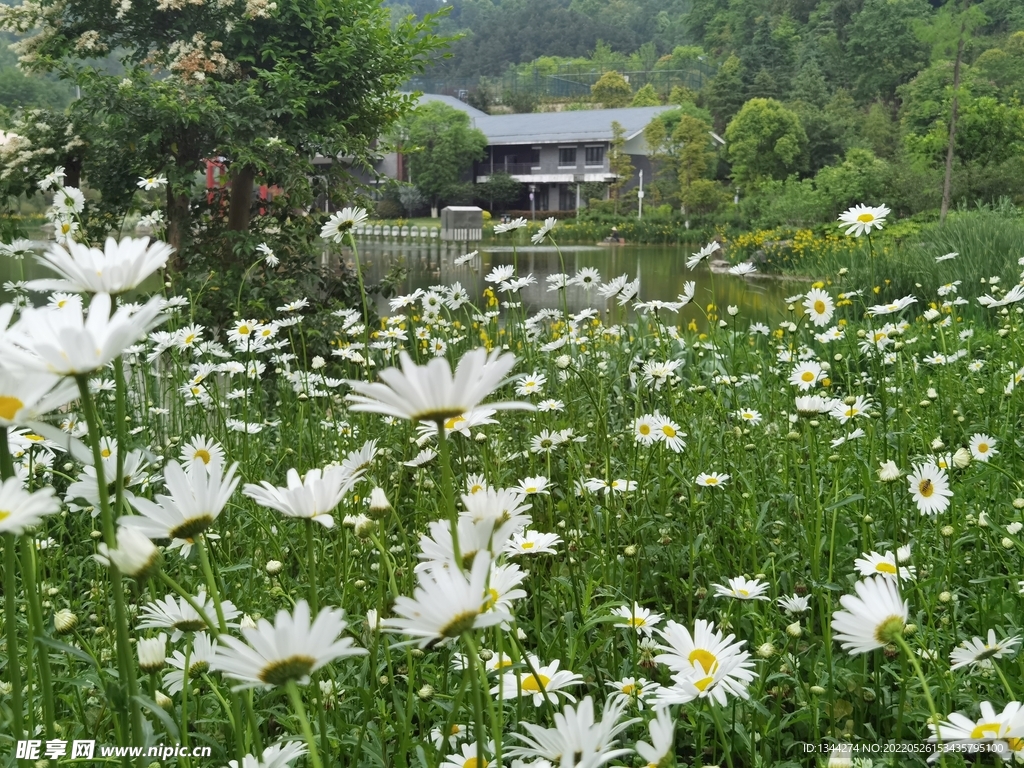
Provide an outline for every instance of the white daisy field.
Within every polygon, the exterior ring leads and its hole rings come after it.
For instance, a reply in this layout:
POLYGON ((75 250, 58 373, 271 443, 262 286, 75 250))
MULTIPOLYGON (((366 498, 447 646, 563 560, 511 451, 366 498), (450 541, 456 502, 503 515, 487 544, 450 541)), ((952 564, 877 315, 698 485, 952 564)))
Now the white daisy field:
MULTIPOLYGON (((98 247, 53 245, 44 260, 55 274, 0 310, 0 530, 4 557, 0 697, 0 754, 5 762, 19 740, 210 746, 216 766, 459 768, 641 766, 992 765, 1024 762, 1024 480, 1021 444, 1024 288, 944 286, 941 295, 890 295, 887 285, 855 285, 829 275, 787 300, 783 321, 771 327, 717 307, 690 284, 675 302, 645 300, 643 282, 587 269, 546 280, 560 308, 530 312, 517 295, 537 280, 515 263, 494 269, 481 296, 447 284, 392 299, 390 315, 377 317, 368 302, 336 314, 330 359, 305 355, 304 298, 220 329, 196 323, 189 296, 138 297, 137 290, 172 254, 164 243, 126 238, 98 247), (593 306, 571 313, 564 295, 571 286, 587 291, 593 306), (686 305, 700 306, 705 324, 690 327, 676 318, 686 305)), ((323 228, 324 239, 359 256, 352 232, 366 212, 346 207, 323 228)), ((888 208, 858 206, 838 223, 850 238, 883 229, 888 208)), ((552 218, 532 240, 557 245, 559 229, 552 218)), ((507 244, 521 242, 521 219, 501 227, 507 244)), ((693 270, 719 248, 713 242, 688 259, 693 270)))

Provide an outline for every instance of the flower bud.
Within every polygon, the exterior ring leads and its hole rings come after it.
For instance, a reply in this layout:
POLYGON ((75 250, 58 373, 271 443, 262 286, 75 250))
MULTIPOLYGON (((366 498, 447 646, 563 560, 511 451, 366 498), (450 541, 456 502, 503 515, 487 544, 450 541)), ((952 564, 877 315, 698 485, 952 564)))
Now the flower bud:
POLYGON ((283 562, 273 559, 266 562, 265 569, 266 573, 271 576, 275 576, 281 572, 283 568, 283 562))
POLYGON ((140 670, 144 673, 155 673, 164 667, 166 662, 166 636, 163 632, 156 637, 149 639, 138 639, 137 649, 140 670))
POLYGON ((76 627, 78 623, 78 618, 73 612, 67 609, 61 609, 54 614, 54 626, 57 634, 62 635, 71 633, 76 627))
POLYGON ((368 517, 375 520, 379 520, 385 517, 392 509, 392 507, 383 489, 379 487, 376 487, 371 491, 368 510, 368 517))

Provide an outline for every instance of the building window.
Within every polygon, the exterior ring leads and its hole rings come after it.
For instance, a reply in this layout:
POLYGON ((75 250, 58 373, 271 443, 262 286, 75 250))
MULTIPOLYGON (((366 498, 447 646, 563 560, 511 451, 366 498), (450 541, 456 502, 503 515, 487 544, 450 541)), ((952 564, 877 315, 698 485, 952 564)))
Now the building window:
POLYGON ((575 167, 577 163, 576 156, 576 147, 559 147, 559 166, 568 166, 575 167))
POLYGON ((541 158, 540 160, 541 147, 537 146, 531 148, 529 157, 532 170, 539 170, 541 166, 541 158))
POLYGON ((588 166, 603 166, 604 156, 604 146, 589 146, 585 148, 585 164, 588 166))
POLYGON ((576 187, 563 184, 559 186, 559 210, 566 211, 574 210, 576 206, 576 187))

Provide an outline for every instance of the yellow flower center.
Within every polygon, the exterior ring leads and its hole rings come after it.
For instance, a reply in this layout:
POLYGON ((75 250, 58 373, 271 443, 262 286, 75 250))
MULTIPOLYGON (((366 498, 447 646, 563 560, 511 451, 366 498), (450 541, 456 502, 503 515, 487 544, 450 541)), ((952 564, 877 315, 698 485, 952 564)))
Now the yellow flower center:
POLYGON ((202 460, 204 464, 208 464, 211 460, 211 455, 207 450, 203 449, 197 449, 194 453, 193 458, 202 460))
POLYGON ((651 432, 651 426, 645 423, 638 426, 638 431, 641 435, 648 436, 651 432))
POLYGON ((19 411, 24 407, 24 403, 18 398, 11 396, 0 396, 0 419, 11 421, 19 411))
POLYGON ((445 423, 445 427, 447 430, 451 430, 455 429, 456 425, 466 421, 465 416, 459 415, 449 419, 445 423))
POLYGON ((705 673, 711 673, 718 667, 717 657, 710 652, 704 649, 696 648, 688 655, 688 661, 695 666, 699 665, 705 673))
POLYGON ((707 676, 694 682, 694 686, 699 690, 703 692, 713 681, 713 676, 707 676))
POLYGON ((0 510, 0 522, 2 522, 12 515, 12 513, 8 511, 2 510, 0 510))
POLYGON ((206 530, 213 522, 213 516, 207 513, 206 513, 184 520, 181 524, 169 530, 170 537, 188 540, 194 539, 196 536, 206 530))
POLYGON ((247 325, 243 325, 239 327, 238 332, 241 335, 247 335, 252 331, 247 325))
POLYGON ((996 722, 994 723, 980 723, 975 726, 971 733, 971 739, 995 738, 999 735, 1001 727, 1000 723, 996 722))
POLYGON ((101 450, 101 456, 104 458, 109 458, 112 454, 111 450, 107 448, 105 448, 101 450))
POLYGON ((884 561, 879 563, 875 567, 876 572, 885 573, 895 575, 897 572, 897 568, 894 564, 884 561))
POLYGON ((874 221, 876 217, 872 214, 866 212, 859 215, 857 220, 863 223, 869 223, 874 221))
POLYGON ((663 434, 667 437, 671 438, 676 436, 676 430, 670 425, 665 424, 661 427, 663 434))
POLYGON ((532 494, 537 492, 537 486, 528 486, 524 489, 527 494, 532 494))
POLYGON ((544 674, 534 675, 532 674, 523 679, 521 686, 522 690, 537 693, 541 693, 542 686, 545 691, 550 682, 550 678, 544 674))
POLYGON ((989 449, 988 443, 979 443, 977 447, 978 453, 987 453, 989 449))
POLYGON ((534 548, 535 544, 534 542, 530 541, 526 541, 521 544, 521 548, 525 550, 526 549, 530 549, 534 548))
POLYGON ((818 314, 824 314, 826 310, 825 304, 821 299, 815 301, 813 307, 814 311, 818 314))
POLYGON ((749 591, 745 589, 737 589, 736 594, 742 597, 749 597, 749 591))
POLYGON ((814 372, 810 371, 804 371, 801 375, 802 381, 807 382, 813 382, 815 378, 814 372))
POLYGON ((457 615, 440 630, 443 637, 457 637, 472 627, 478 614, 478 611, 467 611, 457 615))
POLYGON ((632 616, 627 621, 628 625, 634 627, 647 626, 646 618, 639 616, 632 616))
POLYGON ((495 589, 491 588, 487 590, 487 598, 484 602, 483 609, 485 611, 492 609, 497 603, 500 597, 499 592, 495 589))
POLYGON ((185 337, 184 342, 185 345, 191 345, 194 341, 196 337, 195 334, 190 334, 185 337))
POLYGON ((705 484, 708 485, 717 485, 719 480, 715 477, 709 477, 705 479, 705 484))
POLYGON ((316 662, 315 658, 303 655, 296 655, 284 659, 276 660, 267 665, 258 675, 262 682, 272 685, 284 685, 290 681, 302 679, 309 674, 316 662))
POLYGON ((478 758, 474 756, 475 757, 468 757, 463 764, 463 768, 479 768, 487 768, 488 762, 485 758, 482 762, 482 764, 478 764, 478 758))
POLYGON ((918 490, 920 495, 926 498, 931 497, 934 493, 935 489, 934 485, 930 479, 926 478, 919 482, 918 490))

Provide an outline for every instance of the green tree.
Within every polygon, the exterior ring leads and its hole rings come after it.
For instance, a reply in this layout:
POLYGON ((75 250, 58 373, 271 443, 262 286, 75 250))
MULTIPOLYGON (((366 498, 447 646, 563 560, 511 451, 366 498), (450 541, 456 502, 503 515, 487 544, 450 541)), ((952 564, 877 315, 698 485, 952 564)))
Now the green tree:
POLYGON ((665 122, 656 117, 644 128, 644 137, 653 171, 653 177, 648 185, 647 193, 651 206, 660 204, 674 194, 677 187, 677 182, 674 174, 670 175, 666 172, 671 169, 672 148, 665 122))
POLYGON ((620 195, 624 185, 631 180, 634 169, 631 158, 624 150, 625 142, 625 130, 619 122, 613 121, 611 125, 613 135, 609 147, 609 165, 611 173, 615 175, 615 179, 609 186, 609 191, 614 203, 615 212, 618 213, 620 195))
POLYGON ((927 19, 929 8, 927 0, 865 0, 862 10, 853 17, 846 52, 849 69, 856 73, 855 93, 863 103, 879 98, 892 102, 899 86, 909 81, 929 60, 930 46, 918 38, 914 27, 927 19))
POLYGON ((753 184, 766 179, 782 179, 805 166, 805 155, 808 139, 797 115, 777 101, 769 99, 753 99, 747 102, 728 126, 725 137, 734 180, 742 184, 753 184))
POLYGON ((729 199, 729 193, 719 183, 709 179, 697 179, 681 192, 681 203, 687 214, 698 215, 707 215, 712 213, 729 199))
POLYGON ((488 202, 494 209, 503 209, 512 206, 523 196, 524 185, 506 172, 499 171, 490 175, 487 182, 477 187, 477 197, 488 202))
POLYGON ((1005 98, 1015 98, 1019 100, 1024 93, 1024 32, 1016 32, 1002 47, 987 49, 975 61, 974 68, 1000 90, 1005 98))
POLYGON ((416 108, 404 123, 405 134, 412 149, 408 151, 411 180, 430 202, 434 213, 443 199, 465 197, 465 175, 474 161, 483 159, 488 141, 483 132, 471 126, 469 116, 464 112, 439 101, 430 101, 416 108))
POLYGON ((706 173, 714 158, 714 152, 710 135, 710 124, 693 117, 684 114, 672 134, 672 140, 677 149, 675 154, 677 175, 679 181, 681 197, 685 198, 690 186, 706 173))
POLYGON ((668 103, 676 105, 689 104, 694 104, 697 102, 698 94, 688 87, 680 85, 674 85, 671 90, 668 99, 668 103))
POLYGON ((637 107, 660 106, 662 102, 658 96, 652 84, 648 83, 639 89, 634 96, 630 106, 637 107))
POLYGON ((628 83, 621 74, 615 71, 606 71, 591 88, 592 98, 606 108, 615 108, 628 106, 633 96, 632 91, 628 83))
POLYGON ((893 119, 890 109, 880 102, 875 102, 870 107, 863 121, 861 133, 868 146, 877 156, 890 159, 896 156, 899 146, 899 134, 898 125, 893 119))
POLYGON ((714 116, 716 128, 721 131, 738 112, 743 105, 745 88, 742 77, 743 68, 740 60, 734 53, 724 62, 712 81, 706 97, 706 105, 711 111, 714 116))
POLYGON ((848 151, 842 163, 821 169, 815 177, 814 182, 815 187, 830 207, 829 218, 833 217, 854 204, 868 200, 877 200, 884 199, 889 178, 891 174, 888 163, 878 158, 870 150, 854 148, 848 151))
POLYGON ((131 202, 137 177, 164 173, 168 178, 168 238, 180 249, 191 230, 193 182, 204 158, 225 157, 232 185, 227 227, 242 233, 248 230, 256 181, 284 188, 291 204, 300 208, 311 201, 308 181, 314 157, 345 157, 368 162, 375 141, 411 106, 412 99, 398 90, 442 42, 430 33, 435 19, 405 19, 396 24, 377 0, 341 0, 328 4, 304 0, 276 3, 259 0, 235 0, 182 7, 176 3, 123 3, 115 14, 107 0, 29 0, 3 10, 4 29, 37 31, 22 46, 22 65, 33 71, 58 71, 81 85, 82 97, 71 105, 75 126, 84 139, 79 158, 90 185, 101 192, 100 212, 115 221, 118 207, 131 202), (124 76, 87 63, 109 54, 125 68, 124 76))

